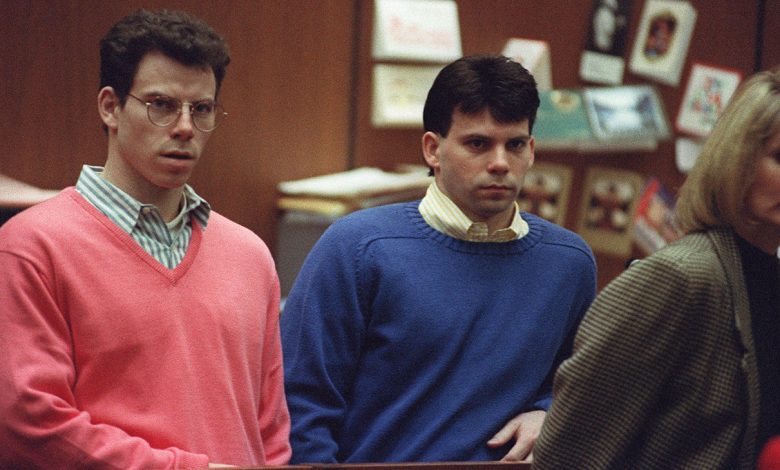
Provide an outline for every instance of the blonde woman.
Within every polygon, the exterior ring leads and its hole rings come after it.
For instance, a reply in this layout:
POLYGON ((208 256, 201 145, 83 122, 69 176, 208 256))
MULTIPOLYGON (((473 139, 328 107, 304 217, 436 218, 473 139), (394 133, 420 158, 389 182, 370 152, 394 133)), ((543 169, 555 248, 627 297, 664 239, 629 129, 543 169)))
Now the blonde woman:
POLYGON ((645 469, 668 468, 754 468, 757 453, 770 436, 780 433, 780 347, 780 316, 777 249, 780 244, 780 67, 759 73, 744 82, 717 123, 679 195, 676 220, 687 236, 631 267, 602 291, 587 313, 576 336, 573 356, 559 367, 554 382, 554 399, 534 451, 536 468, 622 468, 645 469))

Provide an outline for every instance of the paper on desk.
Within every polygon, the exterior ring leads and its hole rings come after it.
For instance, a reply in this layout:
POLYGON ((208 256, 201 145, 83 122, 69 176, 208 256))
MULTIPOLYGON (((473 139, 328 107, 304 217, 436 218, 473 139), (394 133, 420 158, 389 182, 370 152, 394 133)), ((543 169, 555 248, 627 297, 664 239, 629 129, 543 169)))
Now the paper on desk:
POLYGON ((59 190, 42 189, 14 179, 5 175, 0 174, 0 206, 11 207, 27 207, 36 204, 52 197, 59 193, 59 190))
POLYGON ((386 193, 418 187, 427 187, 432 180, 427 174, 427 168, 421 167, 422 171, 413 171, 401 173, 389 172, 373 167, 360 167, 352 170, 303 179, 278 183, 277 187, 280 192, 287 195, 302 195, 337 198, 350 198, 370 194, 386 193))

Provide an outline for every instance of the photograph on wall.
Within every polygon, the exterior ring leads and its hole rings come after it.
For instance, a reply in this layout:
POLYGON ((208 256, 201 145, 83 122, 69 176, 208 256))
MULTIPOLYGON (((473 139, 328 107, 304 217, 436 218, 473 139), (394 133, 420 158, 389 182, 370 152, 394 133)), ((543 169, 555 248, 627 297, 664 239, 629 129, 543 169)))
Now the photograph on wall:
POLYGON ((586 108, 594 134, 600 140, 629 140, 639 138, 651 138, 659 140, 667 139, 669 132, 667 120, 662 104, 655 87, 648 85, 626 85, 628 86, 587 88, 583 92, 586 108))
POLYGON ((564 165, 538 162, 534 164, 526 174, 523 185, 518 197, 519 210, 537 215, 549 221, 562 226, 565 224, 566 211, 568 204, 572 178, 572 169, 564 165))
POLYGON ((693 64, 677 117, 676 126, 678 131, 700 137, 706 137, 711 131, 715 122, 736 90, 742 77, 741 72, 737 70, 705 64, 697 62, 693 64))
POLYGON ((589 30, 586 45, 581 58, 579 73, 583 80, 601 84, 617 85, 622 83, 625 64, 624 56, 626 50, 631 0, 594 0, 589 23, 589 30))
POLYGON ((634 219, 634 239, 641 250, 647 255, 654 253, 668 244, 680 238, 682 234, 676 225, 674 219, 674 212, 675 200, 671 194, 658 178, 653 177, 648 180, 639 198, 634 219))
POLYGON ((586 240, 593 250, 617 256, 626 257, 630 256, 633 237, 633 222, 636 205, 644 180, 642 176, 631 171, 599 167, 591 167, 587 172, 584 192, 580 212, 577 232, 586 240))
POLYGON ((649 0, 645 3, 631 56, 630 70, 635 73, 665 84, 674 86, 678 85, 687 54, 697 15, 696 11, 687 1, 673 0, 649 0))

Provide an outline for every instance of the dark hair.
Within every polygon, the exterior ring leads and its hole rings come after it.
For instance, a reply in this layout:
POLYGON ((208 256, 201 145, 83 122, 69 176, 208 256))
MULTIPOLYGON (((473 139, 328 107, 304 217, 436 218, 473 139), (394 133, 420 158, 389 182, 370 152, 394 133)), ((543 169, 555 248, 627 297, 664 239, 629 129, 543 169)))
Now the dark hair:
POLYGON ((475 114, 487 109, 495 120, 501 123, 514 123, 527 118, 531 132, 539 104, 539 97, 534 78, 521 64, 501 55, 474 55, 461 58, 443 68, 437 76, 427 96, 423 113, 424 130, 437 133, 446 137, 451 127, 454 110, 470 115, 475 114))
POLYGON ((212 69, 216 80, 216 94, 218 94, 225 70, 230 61, 228 48, 225 42, 208 24, 184 12, 163 10, 158 12, 139 10, 122 19, 114 25, 100 42, 100 88, 111 86, 123 104, 131 87, 141 59, 149 52, 158 51, 187 66, 199 66, 212 69))

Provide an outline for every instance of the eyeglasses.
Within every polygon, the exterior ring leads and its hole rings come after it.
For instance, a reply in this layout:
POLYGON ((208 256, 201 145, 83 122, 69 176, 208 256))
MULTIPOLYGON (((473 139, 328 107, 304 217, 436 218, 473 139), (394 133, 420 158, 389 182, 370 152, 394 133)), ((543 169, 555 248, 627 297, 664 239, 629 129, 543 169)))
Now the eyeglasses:
POLYGON ((146 106, 148 119, 154 125, 160 127, 166 127, 171 125, 178 119, 186 105, 195 127, 202 132, 211 132, 216 128, 228 113, 225 112, 221 105, 210 100, 199 101, 194 103, 188 102, 183 102, 178 99, 166 96, 155 96, 149 99, 148 101, 128 93, 129 96, 137 100, 146 106))

